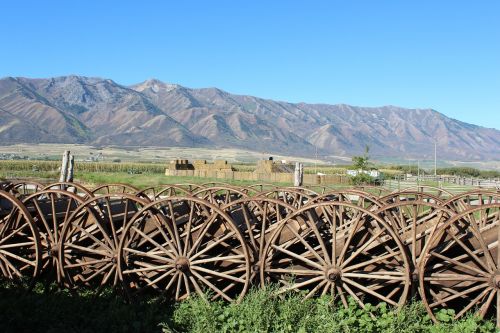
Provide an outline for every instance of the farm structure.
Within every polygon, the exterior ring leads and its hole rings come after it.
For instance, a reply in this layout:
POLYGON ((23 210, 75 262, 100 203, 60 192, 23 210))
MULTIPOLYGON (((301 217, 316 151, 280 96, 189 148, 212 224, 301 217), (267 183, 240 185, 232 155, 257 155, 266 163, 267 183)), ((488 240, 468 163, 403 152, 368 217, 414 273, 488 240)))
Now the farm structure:
MULTIPOLYGON (((235 171, 233 167, 224 160, 217 160, 212 163, 208 163, 205 161, 195 161, 192 163, 186 160, 173 160, 165 171, 165 175, 170 176, 193 177, 211 178, 225 180, 232 180, 279 183, 283 183, 294 184, 294 166, 290 164, 268 160, 262 160, 258 161, 255 171, 235 171)), ((308 185, 323 185, 346 184, 350 183, 348 175, 325 175, 303 174, 303 184, 308 185)))
POLYGON ((472 310, 483 316, 500 318, 500 252, 497 247, 500 234, 500 192, 477 190, 453 196, 445 190, 423 186, 391 192, 379 187, 377 196, 371 188, 355 188, 338 191, 323 187, 278 187, 266 184, 238 188, 222 183, 161 185, 140 190, 126 184, 106 184, 90 190, 76 183, 61 182, 45 186, 29 181, 0 183, 0 275, 7 280, 42 280, 72 289, 115 287, 132 300, 147 294, 162 294, 173 302, 183 300, 193 295, 231 301, 241 301, 251 286, 278 285, 277 292, 301 291, 304 298, 326 295, 338 299, 347 307, 351 298, 362 307, 382 302, 398 307, 415 298, 421 298, 433 320, 440 309, 453 308, 457 319, 472 310))

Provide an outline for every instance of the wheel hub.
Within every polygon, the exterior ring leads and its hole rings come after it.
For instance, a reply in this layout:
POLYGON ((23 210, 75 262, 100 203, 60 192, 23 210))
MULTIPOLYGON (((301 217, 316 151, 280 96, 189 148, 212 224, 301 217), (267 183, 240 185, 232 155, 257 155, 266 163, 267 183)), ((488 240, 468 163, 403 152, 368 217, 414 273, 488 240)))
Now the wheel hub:
POLYGON ((179 271, 184 272, 188 270, 189 266, 189 261, 187 258, 183 257, 178 257, 175 263, 175 268, 179 271))
POLYGON ((57 257, 58 251, 57 247, 55 246, 53 247, 51 247, 48 251, 48 255, 52 257, 57 257))
POLYGON ((326 278, 330 281, 335 282, 341 279, 341 271, 339 268, 335 267, 334 267, 329 269, 325 272, 326 278))
POLYGON ((492 282, 495 288, 500 289, 500 272, 497 272, 492 278, 492 282))

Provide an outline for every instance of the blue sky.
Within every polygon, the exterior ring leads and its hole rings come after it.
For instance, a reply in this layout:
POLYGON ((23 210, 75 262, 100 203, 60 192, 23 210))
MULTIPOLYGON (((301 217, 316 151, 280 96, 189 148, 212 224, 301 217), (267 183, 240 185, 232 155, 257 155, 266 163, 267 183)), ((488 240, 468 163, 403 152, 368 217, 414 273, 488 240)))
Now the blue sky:
POLYGON ((19 1, 0 1, 0 76, 50 77, 71 74, 106 77, 126 85, 152 78, 196 88, 214 86, 231 92, 293 102, 326 103, 343 103, 364 106, 396 105, 406 107, 433 108, 453 118, 480 125, 500 129, 500 1, 457 1, 436 0, 402 1, 377 0, 367 1, 123 1, 19 1))

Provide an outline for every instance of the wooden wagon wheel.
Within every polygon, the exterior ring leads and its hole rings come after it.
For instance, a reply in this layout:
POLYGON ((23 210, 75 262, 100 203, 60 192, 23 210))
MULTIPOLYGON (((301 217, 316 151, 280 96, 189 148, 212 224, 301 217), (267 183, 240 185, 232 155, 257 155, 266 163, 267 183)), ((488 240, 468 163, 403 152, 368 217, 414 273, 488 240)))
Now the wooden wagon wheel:
POLYGON ((131 194, 108 194, 92 198, 81 205, 74 211, 63 226, 60 237, 58 254, 61 272, 65 283, 71 288, 83 287, 98 288, 97 293, 106 285, 116 286, 118 282, 117 265, 118 246, 125 226, 130 220, 147 202, 131 194))
POLYGON ((248 197, 248 194, 243 190, 239 188, 230 186, 216 186, 204 188, 194 192, 193 195, 194 197, 198 197, 218 206, 226 205, 228 203, 239 199, 248 197))
POLYGON ((58 259, 59 240, 62 227, 74 211, 84 203, 84 198, 63 190, 44 190, 29 196, 22 201, 31 216, 40 233, 41 251, 41 274, 47 274, 49 279, 55 279, 58 283, 62 283, 62 276, 58 259))
POLYGON ((262 192, 255 196, 262 196, 279 200, 297 209, 298 209, 310 202, 312 198, 311 196, 299 190, 292 188, 275 188, 275 190, 262 192))
POLYGON ((296 209, 280 200, 263 197, 252 197, 234 201, 222 207, 221 210, 227 213, 232 219, 242 233, 249 248, 251 256, 251 264, 252 270, 251 281, 259 278, 260 261, 262 257, 264 249, 270 236, 280 222, 296 211, 296 209))
POLYGON ((37 192, 42 190, 44 186, 40 183, 33 181, 26 181, 22 180, 24 181, 12 181, 5 189, 6 192, 8 192, 13 195, 17 198, 22 198, 26 196, 37 192))
POLYGON ((120 274, 131 296, 156 291, 173 300, 182 300, 194 293, 204 297, 207 290, 210 294, 212 299, 241 300, 248 288, 250 280, 250 257, 244 238, 230 217, 214 205, 196 197, 173 197, 153 202, 137 213, 126 227, 119 249, 120 274))
POLYGON ((453 196, 453 194, 452 193, 442 188, 435 187, 433 186, 423 185, 420 185, 416 186, 412 186, 401 190, 396 192, 419 192, 431 194, 443 200, 447 200, 445 199, 453 196))
POLYGON ((450 308, 455 310, 455 319, 463 317, 469 310, 473 311, 477 310, 481 317, 496 317, 498 327, 500 323, 500 252, 498 248, 500 225, 500 204, 488 204, 467 210, 453 217, 438 230, 425 251, 420 266, 419 282, 422 292, 422 299, 431 318, 436 321, 436 313, 442 308, 450 308))
POLYGON ((378 201, 388 204, 403 202, 422 201, 439 205, 443 205, 444 201, 440 198, 434 195, 425 192, 415 191, 399 191, 380 197, 378 201))
POLYGON ((68 182, 56 182, 58 183, 53 183, 46 186, 41 190, 62 190, 70 192, 84 199, 84 200, 88 200, 94 196, 92 192, 84 186, 78 183, 68 182))
POLYGON ((115 183, 111 184, 104 184, 97 187, 92 190, 92 194, 96 195, 107 194, 133 194, 133 195, 137 194, 140 190, 137 188, 133 186, 126 184, 115 183))
POLYGON ((162 198, 176 196, 191 196, 192 194, 190 190, 183 186, 177 185, 167 184, 169 185, 159 185, 150 187, 143 190, 137 193, 137 196, 144 198, 150 201, 154 201, 162 198))
POLYGON ((374 211, 380 209, 384 204, 378 200, 376 196, 360 190, 347 189, 347 190, 332 191, 311 199, 311 201, 307 204, 312 204, 322 202, 333 202, 331 201, 347 202, 358 206, 366 209, 374 211))
POLYGON ((398 202, 381 207, 376 213, 395 230, 402 243, 406 248, 410 258, 412 283, 412 296, 416 295, 418 288, 418 267, 422 254, 436 230, 453 216, 454 212, 436 204, 421 200, 414 201, 404 201, 398 202))
POLYGON ((39 233, 29 213, 21 202, 12 195, 4 191, 0 191, 0 271, 4 278, 15 280, 27 279, 33 282, 39 273, 41 265, 41 250, 39 233))
POLYGON ((280 292, 303 290, 305 299, 319 294, 339 298, 345 307, 348 307, 348 297, 352 297, 363 308, 366 303, 377 304, 382 301, 395 306, 400 306, 406 301, 410 283, 409 263, 405 250, 397 235, 389 225, 375 214, 357 206, 343 202, 325 202, 304 207, 281 223, 273 234, 264 251, 266 259, 261 261, 261 283, 277 282, 281 287, 280 292))
POLYGON ((491 204, 500 203, 500 194, 499 192, 483 190, 473 190, 456 195, 447 200, 443 205, 459 213, 474 207, 481 206, 487 204, 491 204))

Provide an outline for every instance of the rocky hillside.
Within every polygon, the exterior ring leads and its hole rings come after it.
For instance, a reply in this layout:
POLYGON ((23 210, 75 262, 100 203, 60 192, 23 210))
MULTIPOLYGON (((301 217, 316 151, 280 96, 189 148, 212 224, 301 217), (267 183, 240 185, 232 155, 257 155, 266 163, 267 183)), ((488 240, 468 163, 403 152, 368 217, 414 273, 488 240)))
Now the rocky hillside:
POLYGON ((342 104, 338 105, 289 103, 231 94, 216 88, 192 89, 151 79, 127 88, 108 79, 69 76, 46 79, 8 78, 0 79, 0 143, 87 143, 99 145, 144 146, 186 146, 232 148, 242 148, 255 151, 314 156, 316 147, 321 154, 344 155, 348 156, 361 153, 368 143, 374 156, 432 158, 435 137, 438 143, 441 158, 466 160, 489 159, 500 159, 500 131, 464 123, 447 117, 432 109, 407 109, 393 106, 375 107, 356 107, 342 104))

